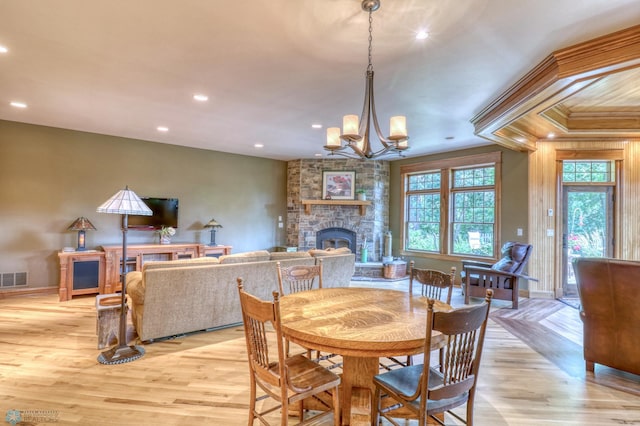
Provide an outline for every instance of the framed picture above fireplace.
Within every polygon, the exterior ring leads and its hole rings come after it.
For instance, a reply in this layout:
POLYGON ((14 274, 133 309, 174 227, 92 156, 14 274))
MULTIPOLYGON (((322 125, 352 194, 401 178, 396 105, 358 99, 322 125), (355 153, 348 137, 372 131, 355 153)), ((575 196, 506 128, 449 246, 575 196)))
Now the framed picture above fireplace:
POLYGON ((322 199, 341 200, 353 200, 355 197, 355 171, 327 171, 323 171, 322 192, 322 199))

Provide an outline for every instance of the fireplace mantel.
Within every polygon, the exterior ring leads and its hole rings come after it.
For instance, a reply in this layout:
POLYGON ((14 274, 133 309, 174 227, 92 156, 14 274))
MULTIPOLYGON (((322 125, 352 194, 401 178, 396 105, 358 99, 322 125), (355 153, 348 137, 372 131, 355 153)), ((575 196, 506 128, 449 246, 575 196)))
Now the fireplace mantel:
POLYGON ((355 206, 359 206, 360 210, 360 215, 363 216, 366 214, 366 207, 371 205, 371 201, 351 200, 303 200, 301 201, 305 208, 305 214, 309 215, 311 212, 311 205, 332 205, 355 206))

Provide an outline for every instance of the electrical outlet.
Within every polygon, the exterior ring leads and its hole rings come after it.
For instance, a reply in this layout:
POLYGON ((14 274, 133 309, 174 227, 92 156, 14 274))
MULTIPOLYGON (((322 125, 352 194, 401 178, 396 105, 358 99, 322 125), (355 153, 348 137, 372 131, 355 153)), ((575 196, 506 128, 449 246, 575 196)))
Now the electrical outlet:
POLYGON ((517 228, 517 236, 523 236, 523 229, 521 228, 517 228))
POLYGON ((547 229, 547 236, 552 237, 554 236, 554 230, 552 229, 547 229))
POLYGON ((283 222, 279 222, 278 225, 279 228, 283 228, 283 222))

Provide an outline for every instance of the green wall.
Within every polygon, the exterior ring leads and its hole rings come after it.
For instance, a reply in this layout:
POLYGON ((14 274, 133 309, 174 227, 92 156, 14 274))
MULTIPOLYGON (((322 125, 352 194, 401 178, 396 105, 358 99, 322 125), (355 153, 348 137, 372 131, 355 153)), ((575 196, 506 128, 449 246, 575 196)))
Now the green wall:
MULTIPOLYGON (((96 213, 96 208, 126 185, 140 196, 174 197, 179 199, 179 226, 173 242, 206 243, 210 241, 210 232, 201 227, 213 217, 224 226, 216 233, 216 242, 233 246, 234 252, 271 248, 285 243, 285 229, 278 229, 278 216, 286 217, 286 162, 75 131, 4 121, 0 121, 0 273, 28 271, 28 287, 57 287, 59 279, 57 252, 65 246, 77 246, 77 233, 65 230, 78 216, 86 216, 98 230, 87 232, 86 249, 94 249, 102 245, 121 244, 120 215, 96 213)), ((154 232, 130 230, 128 234, 129 244, 157 243, 158 238, 154 232)))
MULTIPOLYGON (((501 224, 501 243, 508 241, 516 241, 527 242, 528 234, 528 154, 491 145, 472 149, 455 151, 391 162, 390 187, 390 227, 393 237, 394 256, 398 256, 401 246, 400 236, 401 228, 401 198, 402 182, 399 168, 403 165, 448 158, 452 158, 484 153, 502 151, 502 173, 501 224), (523 228, 523 236, 517 236, 517 228, 523 228)), ((405 256, 406 261, 415 260, 417 267, 430 268, 448 271, 452 266, 456 266, 458 273, 461 269, 460 259, 456 258, 443 260, 426 257, 413 258, 405 256)))

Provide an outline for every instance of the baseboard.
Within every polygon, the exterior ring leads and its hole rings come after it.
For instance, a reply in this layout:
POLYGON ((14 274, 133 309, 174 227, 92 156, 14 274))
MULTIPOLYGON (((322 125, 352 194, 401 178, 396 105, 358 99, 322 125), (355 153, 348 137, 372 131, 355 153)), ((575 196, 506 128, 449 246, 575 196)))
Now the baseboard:
POLYGON ((552 291, 529 291, 529 298, 548 299, 555 299, 554 294, 552 291))
POLYGON ((56 287, 44 287, 40 288, 13 289, 4 290, 0 290, 0 299, 19 297, 44 295, 57 294, 59 289, 56 287))

